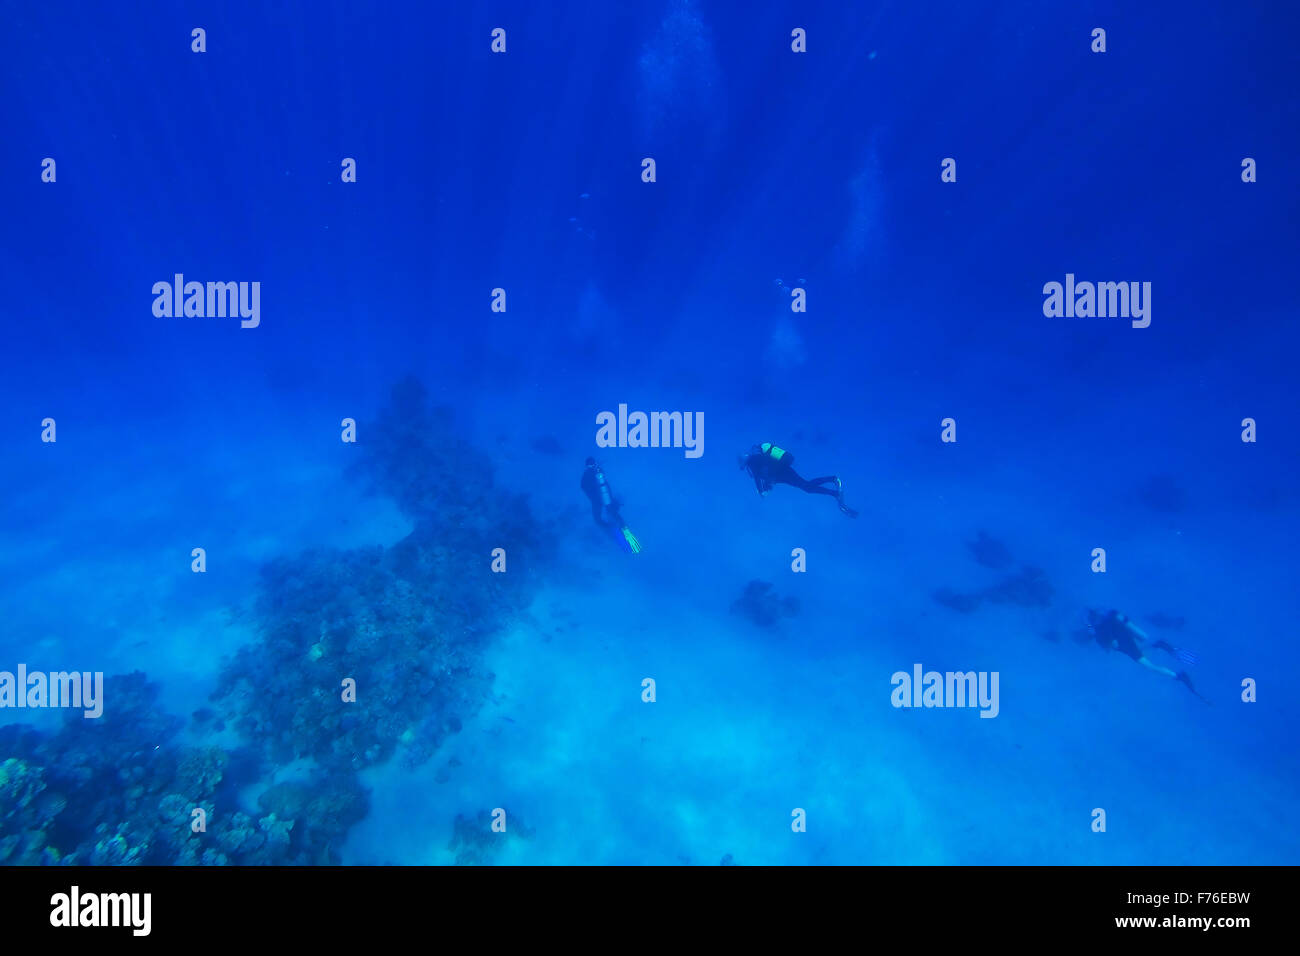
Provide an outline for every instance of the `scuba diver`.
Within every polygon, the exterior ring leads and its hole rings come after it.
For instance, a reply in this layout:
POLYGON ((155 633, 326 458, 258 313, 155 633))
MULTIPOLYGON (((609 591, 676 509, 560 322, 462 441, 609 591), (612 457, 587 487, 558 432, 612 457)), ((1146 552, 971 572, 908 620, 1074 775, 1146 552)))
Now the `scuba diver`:
POLYGON ((791 485, 808 493, 826 495, 836 499, 841 512, 851 517, 857 518, 859 512, 848 507, 843 499, 843 483, 838 476, 829 476, 806 480, 793 471, 793 454, 768 442, 752 446, 747 455, 738 456, 738 466, 752 477, 761 496, 766 496, 775 484, 779 483, 791 485))
POLYGON ((1118 650, 1145 667, 1185 685, 1191 692, 1206 703, 1211 703, 1192 686, 1188 672, 1184 670, 1175 672, 1146 658, 1145 648, 1150 647, 1163 650, 1184 664, 1193 664, 1197 662, 1196 656, 1190 652, 1174 646, 1163 640, 1152 641, 1147 634, 1138 628, 1124 615, 1114 610, 1104 614, 1089 608, 1086 612, 1087 629, 1098 645, 1108 650, 1118 650))
POLYGON ((593 517, 597 524, 614 532, 620 545, 626 550, 632 553, 638 553, 642 550, 640 542, 631 531, 620 514, 621 502, 614 498, 610 487, 601 467, 592 457, 587 457, 581 481, 581 487, 591 503, 593 517))

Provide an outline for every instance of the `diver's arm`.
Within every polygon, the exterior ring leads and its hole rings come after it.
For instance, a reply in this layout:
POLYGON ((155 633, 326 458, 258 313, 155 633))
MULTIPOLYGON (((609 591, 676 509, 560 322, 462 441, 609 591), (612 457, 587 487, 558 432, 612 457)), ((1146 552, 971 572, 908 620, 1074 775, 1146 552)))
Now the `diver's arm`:
POLYGON ((1148 635, 1129 620, 1125 619, 1125 625, 1141 643, 1149 643, 1150 639, 1148 635))
POLYGON ((1115 620, 1128 631, 1139 645, 1142 646, 1150 643, 1151 639, 1144 631, 1139 628, 1125 615, 1117 613, 1115 615, 1115 620))
POLYGON ((1116 611, 1112 612, 1116 621, 1121 624, 1132 632, 1138 637, 1144 641, 1149 640, 1148 635, 1135 625, 1131 619, 1126 615, 1116 611))
POLYGON ((759 457, 752 455, 741 460, 742 466, 754 481, 757 493, 764 496, 773 485, 767 477, 766 469, 759 457))

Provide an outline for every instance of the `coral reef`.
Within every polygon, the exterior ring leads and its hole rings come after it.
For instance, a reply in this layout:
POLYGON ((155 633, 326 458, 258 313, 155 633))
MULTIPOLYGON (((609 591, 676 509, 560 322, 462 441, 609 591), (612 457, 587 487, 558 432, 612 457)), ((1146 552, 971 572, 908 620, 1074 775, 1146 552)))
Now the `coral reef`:
POLYGON ((932 599, 944 606, 961 613, 967 614, 972 612, 981 604, 982 598, 978 592, 972 593, 960 593, 947 588, 940 588, 931 593, 932 599))
MULTIPOLYGON (((429 406, 426 390, 416 379, 407 378, 394 387, 390 401, 366 432, 362 456, 350 471, 372 492, 391 496, 405 514, 424 526, 420 541, 438 543, 445 554, 484 559, 493 547, 503 547, 511 554, 509 575, 516 582, 550 551, 544 528, 531 516, 525 496, 495 487, 493 466, 486 455, 455 434, 449 409, 429 406)), ((456 567, 457 577, 463 576, 465 566, 456 567)))
MULTIPOLYGON (((158 688, 139 672, 106 679, 104 716, 91 721, 73 714, 55 734, 15 724, 0 730, 0 864, 337 864, 337 848, 369 808, 355 771, 391 757, 398 748, 410 764, 428 760, 486 697, 492 677, 481 664, 484 642, 527 607, 554 538, 530 513, 525 497, 495 488, 490 460, 452 432, 449 412, 428 407, 423 387, 409 379, 399 384, 375 424, 363 428, 354 473, 375 493, 391 495, 415 524, 411 535, 392 547, 315 551, 271 561, 263 568, 256 606, 259 640, 240 649, 223 669, 210 705, 193 711, 188 730, 199 740, 234 730, 245 742, 231 747, 181 745, 183 721, 158 707, 158 688), (305 778, 269 786, 257 797, 257 813, 240 804, 239 795, 272 778, 274 768, 305 756, 315 762, 305 778), (492 549, 507 549, 509 574, 491 573, 492 549), (356 701, 343 701, 341 684, 355 680, 356 701)), ((482 856, 488 845, 458 826, 464 856, 482 856)))
POLYGON ((453 836, 447 847, 449 851, 456 853, 455 865, 492 865, 496 855, 506 841, 514 839, 530 839, 535 832, 516 817, 507 815, 507 832, 496 832, 492 830, 492 815, 484 809, 473 820, 459 813, 454 822, 453 836))
POLYGON ((984 601, 999 604, 1012 604, 1024 607, 1043 607, 1050 606, 1054 591, 1043 570, 1037 567, 1026 565, 1017 573, 1007 576, 992 586, 972 592, 957 592, 947 588, 941 588, 934 591, 931 596, 936 602, 960 613, 972 613, 984 601))
POLYGON ((1026 565, 1018 572, 1003 579, 996 584, 980 592, 983 599, 1000 604, 1013 604, 1025 607, 1045 607, 1050 605, 1054 591, 1041 568, 1026 565))
POLYGON ((0 863, 90 865, 296 864, 338 862, 331 849, 365 812, 365 796, 353 773, 333 774, 316 781, 296 804, 283 800, 273 787, 259 801, 266 816, 256 820, 237 809, 235 790, 257 780, 255 764, 219 748, 176 746, 179 720, 156 715, 157 687, 138 672, 106 679, 105 697, 113 703, 97 721, 71 715, 58 732, 46 737, 18 724, 0 728, 0 746, 17 755, 0 766, 0 863), (206 813, 206 831, 195 833, 191 827, 196 807, 206 813), (225 772, 232 767, 250 775, 227 781, 225 772), (296 811, 306 822, 298 827, 285 811, 296 811))
POLYGON ((42 854, 46 843, 44 829, 61 809, 61 798, 54 800, 40 799, 46 789, 42 768, 32 766, 24 760, 9 758, 0 763, 0 865, 24 862, 42 854))
POLYGON ((731 605, 731 612, 747 619, 758 626, 769 629, 776 627, 782 619, 798 614, 800 608, 798 599, 790 596, 781 599, 775 594, 773 583, 759 580, 751 580, 746 584, 742 593, 731 605))
POLYGON ((1011 565, 1013 561, 1011 554, 1003 542, 990 536, 986 531, 980 530, 975 541, 966 542, 966 546, 979 565, 995 570, 1001 570, 1011 565))
POLYGON ((428 408, 423 387, 409 379, 396 386, 390 405, 381 413, 354 474, 376 492, 391 495, 416 524, 411 534, 392 547, 313 552, 272 562, 264 570, 258 611, 264 640, 241 651, 223 676, 215 708, 248 739, 262 742, 267 758, 281 763, 309 755, 323 766, 357 769, 389 759, 400 742, 407 763, 426 761, 487 693, 490 677, 480 665, 484 639, 525 609, 535 589, 535 569, 549 553, 545 530, 533 519, 523 498, 494 488, 490 461, 452 433, 447 411, 428 408), (509 573, 492 574, 488 564, 493 547, 507 548, 509 573), (356 681, 356 701, 343 702, 340 685, 346 677, 356 681))
POLYGON ((266 567, 261 610, 264 640, 241 650, 224 674, 215 704, 246 738, 262 742, 268 758, 281 763, 309 755, 325 766, 358 768, 389 759, 400 739, 406 741, 407 758, 425 759, 437 749, 449 728, 475 709, 490 680, 480 663, 482 641, 520 603, 519 592, 503 595, 494 608, 491 593, 507 589, 484 570, 482 588, 460 589, 469 557, 462 555, 459 564, 443 544, 422 539, 420 530, 387 552, 377 548, 346 552, 314 552, 266 567), (356 701, 344 703, 341 687, 345 677, 356 681, 356 701))

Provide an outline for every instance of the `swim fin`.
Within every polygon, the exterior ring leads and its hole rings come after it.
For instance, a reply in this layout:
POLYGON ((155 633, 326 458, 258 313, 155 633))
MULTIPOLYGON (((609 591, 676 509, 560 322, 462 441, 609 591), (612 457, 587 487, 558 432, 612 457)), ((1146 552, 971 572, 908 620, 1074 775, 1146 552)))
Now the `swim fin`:
POLYGON ((1157 640, 1151 644, 1154 648, 1163 650, 1170 654, 1182 663, 1189 665, 1193 665, 1199 663, 1200 659, 1198 655, 1188 649, 1174 646, 1168 642, 1163 640, 1157 640))
POLYGON ((843 484, 842 479, 837 476, 833 477, 837 490, 837 501, 840 511, 850 517, 854 518, 858 517, 859 512, 849 507, 844 501, 843 484))
POLYGON ((1183 684, 1198 698, 1207 704, 1212 706, 1212 702, 1197 691, 1192 684, 1189 676, 1186 671, 1179 671, 1175 677, 1176 681, 1183 684))
POLYGON ((639 553, 643 550, 639 541, 627 525, 625 525, 620 528, 621 535, 627 548, 630 553, 639 553))

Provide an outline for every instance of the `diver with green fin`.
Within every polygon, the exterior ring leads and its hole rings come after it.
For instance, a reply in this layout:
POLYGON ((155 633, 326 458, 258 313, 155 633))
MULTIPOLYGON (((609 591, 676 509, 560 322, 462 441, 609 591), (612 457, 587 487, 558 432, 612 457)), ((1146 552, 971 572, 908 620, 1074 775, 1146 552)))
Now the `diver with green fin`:
POLYGON ((591 503, 593 518, 602 528, 610 529, 616 533, 616 539, 624 549, 631 553, 640 553, 642 548, 640 543, 620 514, 621 502, 614 498, 609 484, 600 465, 591 457, 587 457, 581 481, 581 487, 591 503))
POLYGON ((1163 650, 1185 664, 1194 664, 1199 661, 1194 654, 1184 649, 1176 647, 1163 640, 1152 641, 1149 636, 1118 611, 1112 610, 1104 614, 1089 608, 1086 612, 1086 626, 1096 643, 1105 649, 1119 651, 1145 667, 1185 685, 1196 696, 1208 704, 1209 700, 1203 697, 1193 686, 1187 671, 1176 671, 1151 661, 1146 655, 1146 647, 1163 650))
POLYGON ((748 454, 738 456, 739 467, 751 476, 760 495, 765 496, 776 483, 788 484, 811 494, 827 495, 835 498, 842 513, 854 518, 858 517, 858 512, 846 505, 843 496, 843 484, 839 476, 828 476, 807 480, 797 474, 792 467, 794 455, 768 441, 751 447, 748 454))

